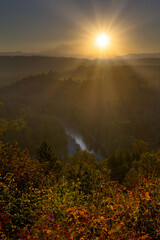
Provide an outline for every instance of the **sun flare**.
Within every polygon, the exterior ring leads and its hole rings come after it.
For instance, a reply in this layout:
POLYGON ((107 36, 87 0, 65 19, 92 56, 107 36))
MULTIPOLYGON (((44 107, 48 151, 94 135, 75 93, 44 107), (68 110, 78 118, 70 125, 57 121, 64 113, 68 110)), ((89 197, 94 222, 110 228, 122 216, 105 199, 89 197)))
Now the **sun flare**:
POLYGON ((98 35, 96 39, 96 44, 101 48, 105 48, 109 46, 110 44, 110 37, 105 34, 106 33, 102 33, 98 35))

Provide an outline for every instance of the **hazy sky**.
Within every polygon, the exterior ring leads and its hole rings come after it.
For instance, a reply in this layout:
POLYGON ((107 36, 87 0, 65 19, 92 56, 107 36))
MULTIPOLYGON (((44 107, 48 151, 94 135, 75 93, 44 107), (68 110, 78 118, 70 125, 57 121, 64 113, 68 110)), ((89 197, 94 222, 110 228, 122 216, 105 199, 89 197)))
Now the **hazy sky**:
POLYGON ((62 44, 61 51, 68 47, 72 52, 72 46, 75 52, 76 46, 85 46, 83 54, 88 55, 86 48, 92 45, 93 39, 98 31, 106 31, 112 37, 112 50, 120 54, 144 52, 160 52, 160 0, 0 0, 0 51, 15 51, 38 52, 49 51, 62 44))

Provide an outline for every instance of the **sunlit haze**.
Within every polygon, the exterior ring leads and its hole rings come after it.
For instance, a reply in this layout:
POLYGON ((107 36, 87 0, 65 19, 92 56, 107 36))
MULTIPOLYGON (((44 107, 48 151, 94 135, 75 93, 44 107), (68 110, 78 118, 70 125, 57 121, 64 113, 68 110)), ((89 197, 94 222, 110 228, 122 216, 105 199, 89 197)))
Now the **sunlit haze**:
POLYGON ((52 1, 48 0, 17 0, 13 1, 7 0, 2 0, 0 8, 0 30, 1 34, 0 43, 0 52, 21 52, 52 56, 69 56, 95 58, 99 57, 99 51, 103 52, 103 57, 118 56, 131 53, 146 53, 150 52, 154 53, 160 51, 160 20, 159 16, 160 4, 160 0, 120 0, 100 0, 96 1, 72 0, 56 0, 52 1), (97 39, 97 44, 95 47, 95 39, 97 39))

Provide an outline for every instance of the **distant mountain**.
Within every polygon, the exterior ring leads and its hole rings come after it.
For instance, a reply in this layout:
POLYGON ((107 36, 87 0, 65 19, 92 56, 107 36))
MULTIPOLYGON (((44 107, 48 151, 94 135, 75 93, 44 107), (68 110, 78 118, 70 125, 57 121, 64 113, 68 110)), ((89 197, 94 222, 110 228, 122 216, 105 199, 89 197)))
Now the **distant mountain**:
POLYGON ((33 52, 28 52, 30 53, 19 51, 1 52, 0 51, 0 56, 36 56, 53 57, 64 57, 83 58, 87 58, 86 55, 81 54, 83 45, 79 44, 64 44, 62 43, 53 48, 44 50, 45 51, 33 52))
MULTIPOLYGON (((0 52, 0 56, 15 56, 13 57, 20 56, 27 56, 48 57, 52 57, 79 58, 87 59, 87 56, 82 54, 80 53, 82 53, 81 48, 82 50, 82 45, 80 44, 60 44, 54 48, 39 52, 24 52, 20 51, 6 52, 0 52)), ((134 54, 128 54, 120 56, 113 57, 109 59, 95 59, 96 62, 102 61, 101 62, 109 61, 111 62, 115 60, 116 59, 139 59, 156 58, 160 58, 160 53, 144 53, 136 54, 132 53, 134 54)))
POLYGON ((129 54, 117 57, 115 58, 126 59, 139 59, 142 58, 140 59, 145 58, 160 58, 160 53, 142 53, 140 54, 129 54))
POLYGON ((19 51, 16 51, 12 52, 0 52, 0 56, 32 56, 36 54, 34 53, 27 53, 19 51))
POLYGON ((66 57, 83 58, 87 58, 87 56, 82 54, 81 55, 82 49, 82 45, 77 43, 78 44, 60 44, 54 48, 52 49, 50 49, 40 52, 39 56, 40 55, 44 56, 59 57, 66 57))

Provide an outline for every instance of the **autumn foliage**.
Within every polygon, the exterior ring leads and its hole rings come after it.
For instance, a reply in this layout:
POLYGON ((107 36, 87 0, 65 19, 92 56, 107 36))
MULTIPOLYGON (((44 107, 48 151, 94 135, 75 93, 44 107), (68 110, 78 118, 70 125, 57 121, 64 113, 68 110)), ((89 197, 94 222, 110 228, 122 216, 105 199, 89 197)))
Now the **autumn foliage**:
MULTIPOLYGON (((47 163, 42 163, 30 157, 26 152, 21 150, 15 145, 11 145, 0 143, 0 159, 1 165, 0 170, 1 174, 0 191, 1 192, 0 199, 0 235, 1 239, 43 239, 82 240, 93 239, 97 240, 114 239, 160 239, 160 178, 151 173, 147 178, 140 174, 137 185, 128 187, 110 179, 109 175, 109 171, 101 167, 93 161, 93 169, 95 173, 94 185, 89 185, 87 194, 85 183, 87 185, 87 174, 82 165, 77 174, 74 170, 74 178, 71 174, 73 170, 70 172, 71 167, 66 164, 59 175, 59 180, 54 172, 54 169, 50 169, 50 172, 46 174, 46 168, 47 163), (76 174, 80 177, 76 179, 76 174)), ((92 157, 88 154, 83 152, 78 157, 83 157, 86 164, 85 169, 88 169, 87 161, 92 169, 92 157)), ((82 158, 79 164, 83 163, 82 158)))

